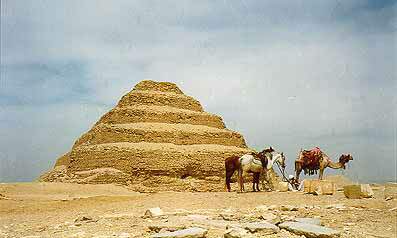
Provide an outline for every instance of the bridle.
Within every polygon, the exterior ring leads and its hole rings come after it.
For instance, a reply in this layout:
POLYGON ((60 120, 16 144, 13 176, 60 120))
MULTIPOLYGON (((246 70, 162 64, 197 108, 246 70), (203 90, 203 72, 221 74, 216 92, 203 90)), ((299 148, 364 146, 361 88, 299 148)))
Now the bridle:
POLYGON ((285 167, 281 166, 279 160, 277 160, 276 163, 277 166, 285 181, 286 181, 292 186, 294 186, 290 181, 285 175, 285 167), (283 169, 280 168, 282 167, 283 169))

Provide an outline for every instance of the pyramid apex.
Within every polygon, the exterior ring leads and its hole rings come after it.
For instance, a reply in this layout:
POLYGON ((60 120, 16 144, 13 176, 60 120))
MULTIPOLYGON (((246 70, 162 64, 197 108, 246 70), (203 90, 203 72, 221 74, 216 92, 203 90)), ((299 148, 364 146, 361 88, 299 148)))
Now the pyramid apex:
POLYGON ((155 81, 151 79, 145 79, 135 85, 134 90, 153 91, 170 92, 179 94, 183 94, 183 93, 175 83, 167 82, 161 82, 155 81))

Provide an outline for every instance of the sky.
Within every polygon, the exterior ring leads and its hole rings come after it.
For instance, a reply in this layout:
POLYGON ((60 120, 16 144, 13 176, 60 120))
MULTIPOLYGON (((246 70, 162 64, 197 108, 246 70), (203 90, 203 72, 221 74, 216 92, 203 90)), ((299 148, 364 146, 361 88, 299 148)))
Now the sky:
POLYGON ((289 174, 293 171, 293 163, 300 149, 318 146, 334 160, 342 153, 352 153, 354 160, 345 171, 332 172, 348 176, 355 181, 374 182, 397 181, 397 2, 356 0, 330 1, 305 0, 249 1, 183 1, 65 0, 53 1, 31 0, 1 0, 0 147, 0 182, 17 182, 33 180, 53 166, 57 158, 68 151, 79 136, 91 128, 101 116, 115 106, 119 99, 143 79, 174 82, 187 94, 199 100, 206 111, 222 116, 228 128, 242 133, 248 145, 258 150, 271 146, 286 154, 289 174))

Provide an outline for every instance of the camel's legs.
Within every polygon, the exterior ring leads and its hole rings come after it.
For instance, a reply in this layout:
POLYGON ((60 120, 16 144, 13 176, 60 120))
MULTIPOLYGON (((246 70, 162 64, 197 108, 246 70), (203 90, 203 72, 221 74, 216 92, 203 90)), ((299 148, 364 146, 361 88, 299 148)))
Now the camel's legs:
POLYGON ((325 168, 320 167, 319 178, 319 180, 322 180, 323 178, 323 173, 325 168))

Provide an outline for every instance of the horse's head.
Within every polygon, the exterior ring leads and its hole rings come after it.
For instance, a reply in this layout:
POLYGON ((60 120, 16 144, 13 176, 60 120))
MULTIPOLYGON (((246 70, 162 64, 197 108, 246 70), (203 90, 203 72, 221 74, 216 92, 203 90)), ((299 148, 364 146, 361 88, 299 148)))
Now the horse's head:
POLYGON ((282 168, 284 171, 286 166, 285 160, 285 157, 283 153, 284 152, 277 152, 275 151, 271 154, 273 154, 273 161, 274 163, 278 163, 282 168))
POLYGON ((339 163, 341 163, 343 167, 344 170, 346 168, 345 164, 346 164, 351 160, 353 160, 353 158, 351 154, 342 154, 339 159, 339 163))
POLYGON ((267 153, 271 153, 275 151, 271 146, 268 148, 263 150, 262 152, 263 154, 267 153))

